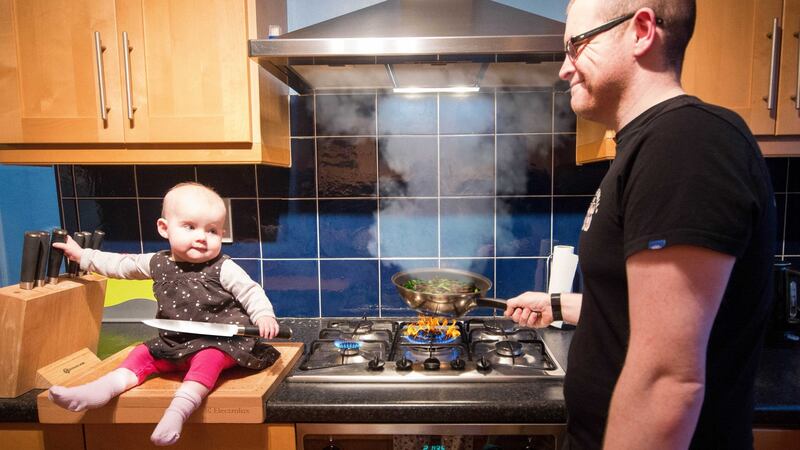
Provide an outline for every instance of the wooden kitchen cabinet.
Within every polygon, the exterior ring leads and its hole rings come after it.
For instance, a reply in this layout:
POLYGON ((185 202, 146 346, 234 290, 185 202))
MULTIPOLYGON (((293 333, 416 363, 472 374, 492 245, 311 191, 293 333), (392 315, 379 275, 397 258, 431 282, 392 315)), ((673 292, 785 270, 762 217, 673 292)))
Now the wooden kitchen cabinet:
POLYGON ((82 425, 64 425, 29 423, 5 423, 0 425, 0 448, 19 450, 84 450, 85 446, 83 429, 82 425))
POLYGON ((273 0, 115 0, 0 0, 0 163, 266 163, 289 166, 288 89, 248 59, 247 39, 265 35, 269 22, 285 26, 285 12, 273 0))
MULTIPOLYGON (((694 35, 687 50, 682 75, 682 83, 685 90, 707 102, 720 105, 737 112, 746 122, 756 136, 765 155, 800 155, 800 81, 797 76, 800 63, 800 0, 739 0, 736 8, 731 8, 727 0, 697 0, 697 20, 694 35)), ((575 152, 578 164, 615 157, 613 132, 607 133, 603 128, 579 119, 577 141, 585 144, 575 152)))

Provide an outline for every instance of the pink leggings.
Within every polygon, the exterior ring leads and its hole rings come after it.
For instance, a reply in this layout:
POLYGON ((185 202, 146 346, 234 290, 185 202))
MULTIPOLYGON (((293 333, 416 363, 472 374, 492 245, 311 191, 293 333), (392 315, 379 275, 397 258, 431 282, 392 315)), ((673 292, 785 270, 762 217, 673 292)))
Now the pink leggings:
POLYGON ((157 359, 151 355, 146 345, 140 344, 133 349, 119 366, 132 371, 137 377, 140 385, 150 374, 187 370, 184 381, 195 381, 213 390, 221 371, 236 365, 236 361, 229 355, 215 348, 207 348, 199 351, 178 362, 174 362, 163 359, 157 359))

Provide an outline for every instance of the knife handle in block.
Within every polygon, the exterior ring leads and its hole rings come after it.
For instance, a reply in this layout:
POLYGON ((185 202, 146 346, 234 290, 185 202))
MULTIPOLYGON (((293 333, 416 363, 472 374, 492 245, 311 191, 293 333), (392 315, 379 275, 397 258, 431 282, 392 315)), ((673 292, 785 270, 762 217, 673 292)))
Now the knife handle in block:
POLYGON ((86 247, 92 249, 99 250, 101 246, 105 236, 105 232, 101 230, 95 230, 91 235, 90 245, 88 242, 86 247))
POLYGON ((51 234, 47 272, 47 283, 57 283, 62 263, 63 255, 63 251, 52 246, 53 243, 66 243, 67 231, 62 229, 54 229, 51 234))
MULTIPOLYGON (((70 261, 68 265, 68 273, 70 277, 77 277, 80 269, 80 265, 79 262, 74 261, 70 261)), ((85 247, 85 237, 86 237, 84 232, 73 232, 73 238, 78 245, 83 248, 85 247)))
MULTIPOLYGON (((260 337, 260 329, 256 326, 239 326, 238 329, 237 335, 260 337)), ((279 325, 279 329, 278 334, 273 338, 280 339, 288 339, 292 337, 293 331, 289 326, 285 325, 279 325)))
POLYGON ((35 280, 39 247, 41 242, 38 231, 29 231, 24 233, 23 251, 22 256, 19 288, 28 290, 33 288, 35 280))
POLYGON ((35 287, 41 287, 45 285, 45 274, 47 266, 48 254, 48 249, 50 242, 50 236, 48 232, 44 231, 39 231, 40 245, 38 251, 35 281, 35 287))

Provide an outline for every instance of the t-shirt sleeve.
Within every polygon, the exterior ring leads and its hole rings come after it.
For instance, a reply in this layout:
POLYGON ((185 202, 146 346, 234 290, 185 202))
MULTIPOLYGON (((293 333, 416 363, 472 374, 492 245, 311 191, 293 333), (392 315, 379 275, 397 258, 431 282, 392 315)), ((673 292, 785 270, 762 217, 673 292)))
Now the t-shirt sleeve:
POLYGON ((248 275, 243 268, 230 259, 226 259, 221 266, 220 277, 220 281, 224 289, 232 293, 236 299, 242 304, 251 320, 254 324, 260 318, 266 316, 275 317, 274 310, 263 288, 248 275))
POLYGON ((697 246, 738 257, 744 252, 760 209, 752 171, 754 161, 752 144, 730 123, 709 113, 693 109, 679 109, 665 115, 645 138, 629 170, 623 191, 622 205, 624 228, 624 249, 626 258, 643 249, 658 249, 673 245, 688 245, 697 246))
POLYGON ((154 253, 138 254, 124 254, 107 252, 91 249, 84 249, 81 255, 80 266, 81 270, 86 270, 100 274, 111 278, 140 280, 151 278, 150 267, 149 265, 154 253))

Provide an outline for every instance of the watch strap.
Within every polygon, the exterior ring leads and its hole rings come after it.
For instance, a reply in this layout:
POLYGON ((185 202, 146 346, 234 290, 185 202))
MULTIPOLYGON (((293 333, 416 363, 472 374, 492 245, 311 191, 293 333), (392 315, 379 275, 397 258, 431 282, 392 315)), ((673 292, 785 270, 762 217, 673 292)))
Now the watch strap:
POLYGON ((561 304, 561 293, 552 293, 550 296, 551 312, 552 310, 553 321, 561 321, 563 320, 561 304))

